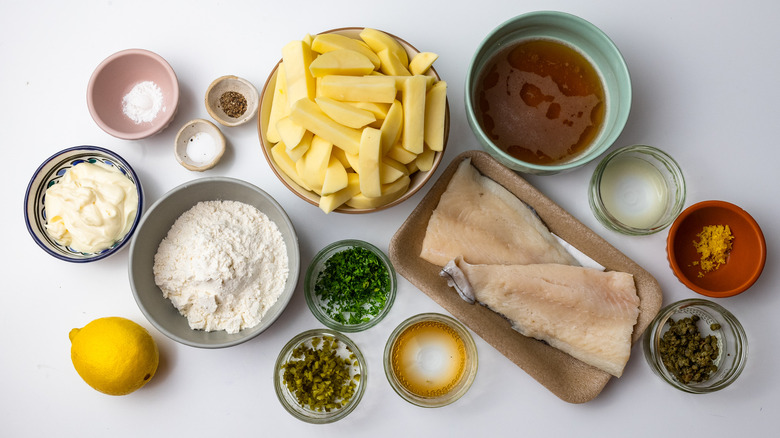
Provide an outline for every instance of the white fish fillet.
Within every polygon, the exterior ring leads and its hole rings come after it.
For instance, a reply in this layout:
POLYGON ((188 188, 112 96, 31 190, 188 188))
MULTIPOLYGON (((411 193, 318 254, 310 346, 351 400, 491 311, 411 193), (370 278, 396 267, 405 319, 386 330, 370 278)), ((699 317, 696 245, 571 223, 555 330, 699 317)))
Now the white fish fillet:
POLYGON ((542 340, 578 359, 617 377, 621 376, 630 355, 632 333, 638 317, 640 300, 631 274, 611 271, 605 272, 590 268, 553 264, 517 265, 472 265, 459 258, 447 264, 441 273, 463 298, 471 302, 475 300, 507 318, 515 329, 526 336, 542 340))
POLYGON ((486 176, 482 176, 467 158, 461 162, 449 183, 429 221, 422 245, 421 258, 442 267, 449 261, 461 255, 469 263, 482 264, 512 264, 555 263, 571 265, 579 264, 554 237, 533 210, 506 189, 486 176))

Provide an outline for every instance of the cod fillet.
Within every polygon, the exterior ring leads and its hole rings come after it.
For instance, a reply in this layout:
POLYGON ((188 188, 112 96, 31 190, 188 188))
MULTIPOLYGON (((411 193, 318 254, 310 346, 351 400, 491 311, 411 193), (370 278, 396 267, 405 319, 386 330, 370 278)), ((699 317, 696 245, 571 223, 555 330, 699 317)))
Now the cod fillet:
POLYGON ((640 302, 632 274, 556 264, 506 265, 469 264, 459 257, 447 264, 441 273, 467 302, 477 301, 508 319, 514 329, 526 336, 538 339, 586 363, 617 377, 621 376, 630 355, 633 328, 637 321, 640 302))
POLYGON ((442 268, 452 259, 461 256, 469 263, 480 264, 515 264, 554 263, 579 266, 577 261, 556 239, 532 209, 505 188, 489 178, 482 176, 467 158, 458 166, 431 217, 427 226, 420 257, 442 268))

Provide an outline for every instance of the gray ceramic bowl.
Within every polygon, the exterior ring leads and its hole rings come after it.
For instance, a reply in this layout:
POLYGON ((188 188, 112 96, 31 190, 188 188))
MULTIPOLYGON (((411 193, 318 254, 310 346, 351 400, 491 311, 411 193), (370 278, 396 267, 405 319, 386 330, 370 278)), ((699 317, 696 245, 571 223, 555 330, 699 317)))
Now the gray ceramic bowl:
POLYGON ((131 242, 129 262, 129 278, 134 297, 141 311, 154 326, 169 338, 186 345, 203 348, 222 348, 239 344, 255 337, 269 327, 282 313, 291 299, 298 280, 300 265, 299 245, 296 233, 291 222, 283 208, 268 194, 254 185, 237 179, 222 177, 208 177, 187 182, 173 189, 152 205, 142 219, 135 236, 131 242), (289 274, 285 288, 278 300, 263 317, 259 325, 231 334, 222 330, 209 332, 191 329, 187 320, 162 293, 155 283, 153 271, 154 257, 160 243, 178 217, 199 202, 211 200, 231 200, 245 203, 256 207, 278 226, 287 247, 289 274))
POLYGON ((25 194, 24 211, 26 226, 34 241, 45 251, 54 257, 65 261, 79 263, 91 262, 103 259, 118 252, 132 237, 140 221, 144 199, 141 184, 136 174, 130 165, 119 155, 107 149, 94 146, 78 146, 59 151, 44 161, 34 173, 29 183, 25 194), (128 233, 111 247, 95 253, 84 253, 62 245, 54 241, 48 234, 45 227, 47 220, 44 205, 44 197, 47 189, 58 182, 70 168, 82 162, 99 162, 113 166, 121 171, 136 187, 138 198, 138 212, 128 233))
POLYGON ((616 46, 600 29, 583 19, 566 13, 550 11, 539 11, 518 16, 510 19, 491 31, 479 46, 472 59, 466 76, 465 95, 466 114, 470 126, 484 149, 505 166, 517 171, 541 175, 558 173, 583 166, 599 156, 611 146, 623 130, 629 114, 632 97, 629 71, 621 54, 616 46), (526 39, 544 39, 556 41, 577 49, 595 68, 601 77, 605 91, 606 109, 602 128, 587 149, 568 161, 556 164, 536 164, 519 160, 497 146, 483 130, 476 116, 478 101, 474 93, 483 69, 488 61, 506 46, 526 39))

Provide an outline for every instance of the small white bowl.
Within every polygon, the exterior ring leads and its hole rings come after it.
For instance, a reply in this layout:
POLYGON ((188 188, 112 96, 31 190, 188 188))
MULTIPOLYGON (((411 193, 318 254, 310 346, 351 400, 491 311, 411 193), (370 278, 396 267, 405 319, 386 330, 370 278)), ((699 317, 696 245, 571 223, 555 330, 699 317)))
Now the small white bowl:
POLYGON ((230 75, 226 75, 216 79, 210 85, 207 90, 205 98, 205 105, 209 115, 222 125, 230 127, 240 125, 255 117, 259 104, 259 95, 257 90, 252 83, 242 78, 230 75), (246 109, 244 113, 238 117, 232 117, 227 114, 222 107, 220 99, 223 94, 231 91, 237 92, 246 98, 246 109))
POLYGON ((211 122, 203 119, 193 119, 183 126, 176 135, 174 152, 177 160, 183 167, 193 171, 204 171, 213 167, 219 162, 226 148, 226 140, 219 128, 211 122))

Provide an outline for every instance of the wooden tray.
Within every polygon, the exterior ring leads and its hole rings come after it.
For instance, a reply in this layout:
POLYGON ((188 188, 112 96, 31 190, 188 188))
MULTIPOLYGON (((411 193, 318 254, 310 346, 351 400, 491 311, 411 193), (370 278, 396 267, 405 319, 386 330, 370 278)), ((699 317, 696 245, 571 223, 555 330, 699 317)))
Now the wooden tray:
POLYGON ((550 230, 609 270, 631 273, 634 277, 640 301, 640 314, 631 339, 636 342, 660 309, 662 302, 662 291, 654 277, 532 186, 517 174, 499 163, 486 153, 479 151, 468 151, 456 157, 392 238, 389 247, 389 254, 397 272, 403 276, 562 400, 572 403, 583 403, 593 399, 601 392, 612 376, 580 361, 540 341, 524 336, 512 329, 506 319, 483 306, 467 304, 439 275, 440 268, 420 258, 421 247, 429 219, 447 185, 461 161, 468 158, 481 173, 497 182, 535 209, 550 230))

